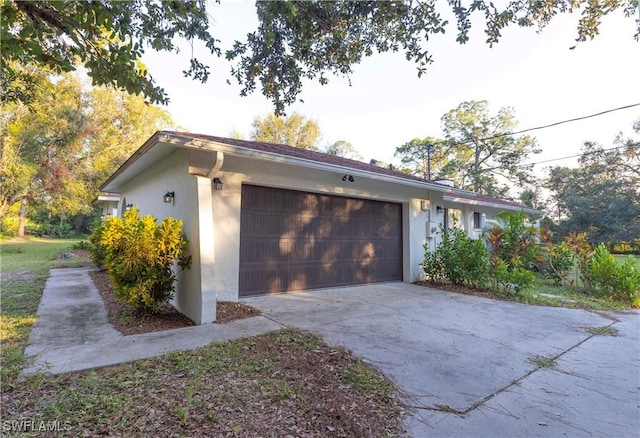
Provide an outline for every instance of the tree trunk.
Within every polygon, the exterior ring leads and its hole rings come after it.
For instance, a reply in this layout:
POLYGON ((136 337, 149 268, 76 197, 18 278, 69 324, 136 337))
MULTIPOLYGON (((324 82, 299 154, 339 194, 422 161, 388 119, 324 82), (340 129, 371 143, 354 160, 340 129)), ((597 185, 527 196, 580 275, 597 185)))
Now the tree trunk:
POLYGON ((20 204, 19 217, 17 233, 17 238, 24 238, 25 234, 26 213, 27 203, 28 202, 26 197, 23 197, 20 204))

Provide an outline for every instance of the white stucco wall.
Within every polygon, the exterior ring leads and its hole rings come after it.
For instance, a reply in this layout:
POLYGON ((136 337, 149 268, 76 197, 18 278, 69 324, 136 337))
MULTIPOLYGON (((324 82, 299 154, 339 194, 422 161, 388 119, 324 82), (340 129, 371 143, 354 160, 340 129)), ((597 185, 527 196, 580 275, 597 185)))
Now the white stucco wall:
MULTIPOLYGON (((201 262, 200 258, 197 183, 196 177, 189 174, 187 170, 188 166, 187 154, 186 150, 177 150, 149 169, 141 173, 122 186, 121 193, 121 201, 139 206, 141 216, 149 214, 153 215, 159 223, 166 217, 172 217, 183 221, 183 233, 189 241, 189 252, 192 256, 193 263, 190 270, 180 271, 176 266, 177 274, 176 291, 173 302, 174 306, 198 324, 212 321, 210 315, 212 310, 202 303, 210 305, 211 297, 203 297, 201 285, 201 262), (163 197, 167 191, 175 193, 174 203, 164 203, 163 197)), ((215 320, 215 296, 214 294, 213 313, 215 320)))
MULTIPOLYGON (((221 170, 217 174, 224 183, 223 191, 214 191, 214 211, 216 254, 216 291, 221 300, 234 301, 238 299, 240 215, 242 183, 246 183, 271 187, 340 195, 401 203, 403 207, 403 278, 405 282, 413 282, 421 277, 420 265, 424 255, 423 245, 431 240, 426 238, 426 230, 429 213, 421 210, 420 200, 429 198, 429 194, 423 190, 392 185, 375 179, 356 177, 354 182, 342 181, 343 173, 338 173, 302 168, 281 163, 263 162, 230 156, 226 156, 221 170)), ((431 209, 436 209, 432 202, 431 209)))
POLYGON ((413 282, 422 278, 421 263, 424 257, 425 244, 432 252, 441 240, 440 225, 444 219, 444 213, 437 213, 438 207, 458 210, 462 225, 468 230, 473 228, 473 211, 486 212, 488 217, 492 217, 492 211, 462 204, 443 202, 443 193, 380 181, 375 176, 365 177, 354 175, 355 182, 342 181, 342 177, 350 171, 338 172, 295 166, 285 162, 260 160, 224 154, 221 168, 211 168, 211 161, 204 163, 207 154, 193 153, 186 149, 176 149, 149 168, 123 184, 120 190, 122 202, 139 205, 141 214, 152 214, 160 221, 169 215, 184 222, 184 233, 189 240, 193 264, 191 270, 179 272, 174 305, 198 324, 215 321, 216 300, 237 301, 239 285, 241 189, 243 183, 272 187, 402 203, 403 219, 403 282, 413 282), (201 156, 204 171, 208 165, 212 172, 206 177, 190 175, 189 170, 201 156), (223 190, 213 190, 211 179, 215 176, 224 182, 223 190), (163 203, 163 196, 167 191, 175 193, 174 203, 163 203))

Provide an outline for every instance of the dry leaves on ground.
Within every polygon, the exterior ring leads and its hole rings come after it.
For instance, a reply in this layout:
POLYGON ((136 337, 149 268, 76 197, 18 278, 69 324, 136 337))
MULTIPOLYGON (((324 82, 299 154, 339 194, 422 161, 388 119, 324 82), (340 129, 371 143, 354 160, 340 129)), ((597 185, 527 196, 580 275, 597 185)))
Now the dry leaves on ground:
MULTIPOLYGON (((106 271, 92 271, 90 275, 104 302, 108 315, 109 322, 124 335, 129 335, 146 333, 184 327, 193 326, 194 322, 178 311, 169 303, 162 304, 159 313, 153 314, 139 312, 125 303, 119 301, 116 297, 106 271)), ((217 302, 217 323, 227 323, 239 319, 260 315, 260 311, 243 303, 223 302, 217 302)))

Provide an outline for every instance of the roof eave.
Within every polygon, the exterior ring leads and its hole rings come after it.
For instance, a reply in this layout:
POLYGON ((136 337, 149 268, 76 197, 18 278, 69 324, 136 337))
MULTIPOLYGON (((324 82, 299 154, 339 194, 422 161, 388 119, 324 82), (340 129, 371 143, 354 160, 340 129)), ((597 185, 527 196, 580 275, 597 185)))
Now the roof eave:
POLYGON ((489 202, 478 200, 474 200, 466 198, 452 196, 448 196, 444 195, 444 200, 451 202, 464 203, 462 204, 480 205, 497 209, 516 211, 521 211, 528 214, 541 215, 545 213, 540 210, 528 207, 521 205, 513 205, 498 203, 489 202))

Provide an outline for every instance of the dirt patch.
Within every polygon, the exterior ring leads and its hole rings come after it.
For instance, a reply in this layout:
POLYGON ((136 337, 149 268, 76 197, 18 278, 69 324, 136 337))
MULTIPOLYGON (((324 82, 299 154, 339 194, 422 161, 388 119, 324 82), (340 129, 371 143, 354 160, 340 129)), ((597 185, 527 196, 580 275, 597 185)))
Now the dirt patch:
MULTIPOLYGON (((91 271, 90 275, 102 298, 108 314, 109 322, 120 332, 125 335, 139 334, 192 326, 196 324, 177 310, 169 302, 162 305, 159 312, 155 314, 140 312, 125 303, 119 301, 116 297, 106 271, 91 271)), ((254 316, 260 315, 259 310, 241 303, 225 302, 217 302, 217 323, 225 323, 254 316)))

